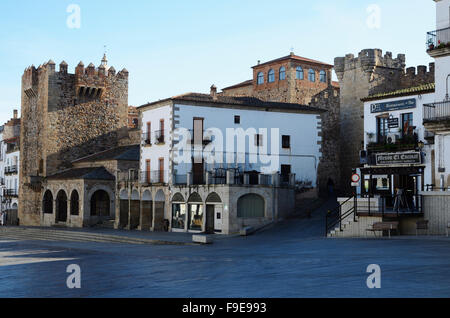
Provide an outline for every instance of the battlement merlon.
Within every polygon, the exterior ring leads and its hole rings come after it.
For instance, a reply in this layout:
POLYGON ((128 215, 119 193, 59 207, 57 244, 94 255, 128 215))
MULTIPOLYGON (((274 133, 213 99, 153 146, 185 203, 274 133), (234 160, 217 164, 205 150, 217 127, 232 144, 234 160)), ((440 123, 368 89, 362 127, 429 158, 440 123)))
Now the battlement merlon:
POLYGON ((393 58, 391 52, 387 52, 383 57, 382 49, 366 49, 359 52, 357 58, 352 54, 348 54, 344 57, 339 57, 335 58, 335 70, 338 76, 342 75, 343 72, 354 69, 359 68, 367 72, 372 72, 377 67, 383 67, 395 69, 404 70, 406 63, 406 59, 405 54, 398 54, 397 58, 393 58))

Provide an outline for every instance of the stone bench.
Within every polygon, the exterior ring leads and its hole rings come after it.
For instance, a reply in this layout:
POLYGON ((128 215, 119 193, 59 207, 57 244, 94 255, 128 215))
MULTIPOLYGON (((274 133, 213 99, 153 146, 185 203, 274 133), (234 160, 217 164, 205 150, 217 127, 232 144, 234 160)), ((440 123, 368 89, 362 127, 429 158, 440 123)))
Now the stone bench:
POLYGON ((192 236, 192 240, 194 243, 203 244, 212 244, 213 242, 213 238, 211 236, 207 235, 194 235, 192 236))

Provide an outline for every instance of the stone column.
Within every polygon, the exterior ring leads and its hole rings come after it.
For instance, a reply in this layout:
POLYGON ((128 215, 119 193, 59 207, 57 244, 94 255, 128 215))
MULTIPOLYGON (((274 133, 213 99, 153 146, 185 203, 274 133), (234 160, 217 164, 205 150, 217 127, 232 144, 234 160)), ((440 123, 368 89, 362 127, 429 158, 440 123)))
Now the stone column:
POLYGON ((249 185, 250 183, 250 175, 246 173, 244 175, 244 185, 249 185))
POLYGON ((187 186, 190 186, 192 183, 192 172, 188 172, 187 175, 187 186))
POLYGON ((142 231, 143 217, 143 209, 142 202, 143 204, 142 197, 139 204, 140 208, 140 214, 139 223, 138 230, 141 231, 142 231))
POLYGON ((154 231, 155 225, 155 214, 156 204, 156 200, 153 200, 152 203, 152 220, 151 229, 149 230, 154 231))
POLYGON ((234 172, 230 170, 227 170, 226 173, 226 182, 229 186, 230 185, 234 184, 234 172))
POLYGON ((278 173, 274 173, 272 176, 272 185, 275 187, 279 187, 280 183, 280 175, 278 173))

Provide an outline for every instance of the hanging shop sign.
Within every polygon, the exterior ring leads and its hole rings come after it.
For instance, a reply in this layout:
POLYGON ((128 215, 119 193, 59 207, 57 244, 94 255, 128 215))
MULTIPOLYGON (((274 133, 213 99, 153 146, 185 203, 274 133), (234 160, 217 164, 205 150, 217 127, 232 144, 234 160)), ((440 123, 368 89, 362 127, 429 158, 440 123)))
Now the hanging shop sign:
POLYGON ((406 164, 422 164, 422 157, 420 152, 409 152, 407 153, 398 153, 380 154, 376 154, 376 164, 379 165, 396 165, 401 164, 399 165, 406 164))
POLYGON ((371 113, 376 113, 392 111, 400 110, 405 109, 416 108, 417 106, 416 99, 407 99, 405 100, 395 101, 391 102, 377 103, 371 104, 371 113))
POLYGON ((390 129, 395 128, 399 128, 399 118, 389 118, 388 121, 388 128, 390 129))

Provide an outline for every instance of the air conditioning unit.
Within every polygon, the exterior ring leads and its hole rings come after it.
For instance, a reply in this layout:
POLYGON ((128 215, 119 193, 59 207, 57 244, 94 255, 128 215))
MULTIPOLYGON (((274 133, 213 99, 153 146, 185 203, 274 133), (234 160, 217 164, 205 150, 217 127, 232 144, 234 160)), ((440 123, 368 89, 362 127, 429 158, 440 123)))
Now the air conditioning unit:
POLYGON ((394 133, 389 133, 387 136, 387 143, 389 144, 393 144, 397 143, 400 139, 400 136, 398 134, 394 133))

